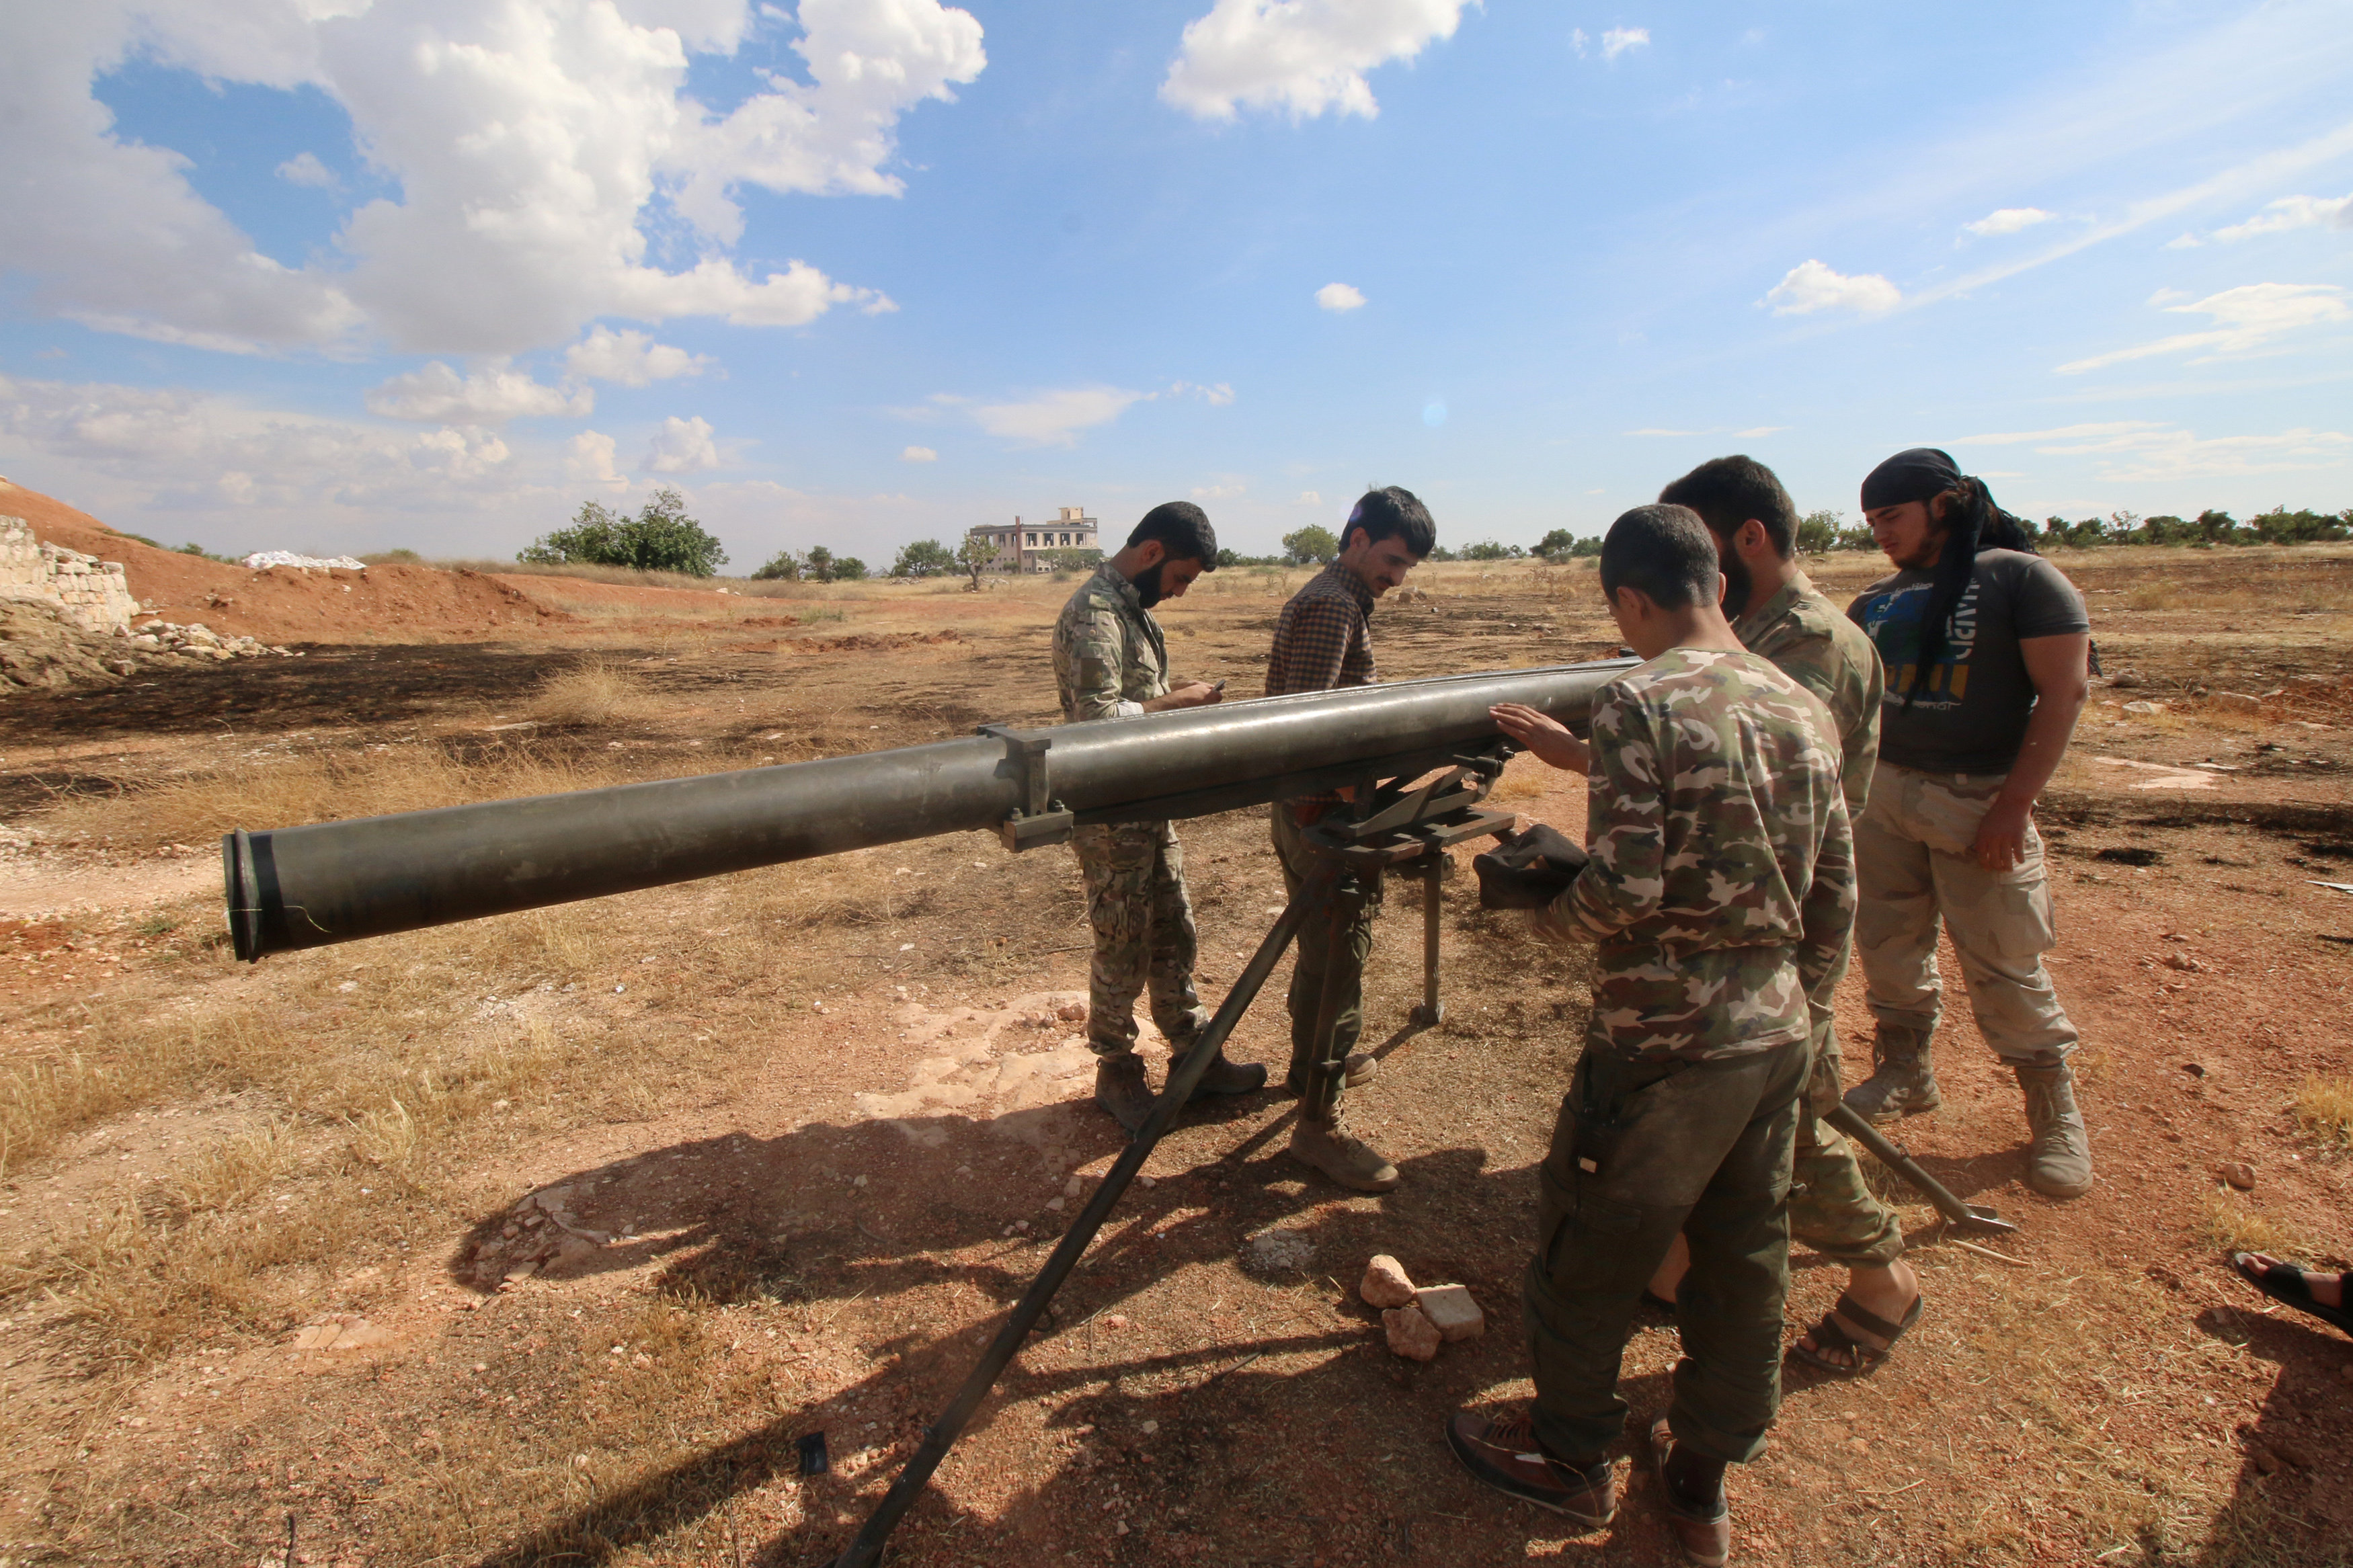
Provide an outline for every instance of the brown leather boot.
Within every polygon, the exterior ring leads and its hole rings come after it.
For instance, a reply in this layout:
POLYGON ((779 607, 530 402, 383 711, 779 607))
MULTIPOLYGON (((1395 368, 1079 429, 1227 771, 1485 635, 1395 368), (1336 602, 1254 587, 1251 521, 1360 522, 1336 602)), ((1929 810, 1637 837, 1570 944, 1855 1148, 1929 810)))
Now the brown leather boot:
POLYGON ((1295 1126, 1288 1149, 1290 1156, 1317 1170, 1342 1185, 1361 1192, 1384 1193, 1393 1190, 1401 1179, 1396 1167, 1378 1152, 1344 1131, 1336 1105, 1319 1117, 1303 1112, 1295 1126))
POLYGON ((1150 1114, 1155 1097, 1148 1085, 1144 1061, 1131 1049, 1099 1058, 1095 1088, 1095 1103, 1110 1113, 1131 1136, 1140 1130, 1150 1114))
POLYGON ((1936 1110, 1942 1104, 1931 1065, 1930 1047, 1934 1030, 1918 1030, 1883 1023, 1877 1026, 1874 1041, 1874 1071, 1869 1079, 1845 1093, 1845 1103, 1873 1124, 1885 1124, 1911 1115, 1936 1110))
POLYGON ((2036 1191, 2055 1198, 2071 1199, 2086 1194, 2094 1183, 2086 1126, 2073 1092, 2072 1068, 2063 1063, 2051 1068, 2019 1067, 2014 1069, 2024 1094, 2031 1137, 2028 1182, 2036 1191))

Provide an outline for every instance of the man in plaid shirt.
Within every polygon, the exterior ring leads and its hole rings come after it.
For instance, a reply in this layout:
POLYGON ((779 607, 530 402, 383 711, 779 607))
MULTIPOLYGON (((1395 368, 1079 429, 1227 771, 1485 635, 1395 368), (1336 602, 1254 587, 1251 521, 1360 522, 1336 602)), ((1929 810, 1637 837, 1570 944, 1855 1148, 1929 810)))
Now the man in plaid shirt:
MULTIPOLYGON (((1343 1089, 1369 1079, 1377 1064, 1370 1056, 1352 1054, 1362 1028, 1362 975, 1380 894, 1377 875, 1366 881, 1351 873, 1335 889, 1339 921, 1312 918, 1301 930, 1288 1003, 1293 1025, 1293 1055, 1286 1083, 1303 1101, 1289 1150, 1291 1155, 1356 1191, 1387 1192, 1400 1179, 1393 1164, 1341 1127, 1339 1100, 1343 1089), (1335 1027, 1319 1057, 1315 1026, 1328 985, 1336 1010, 1335 1027)), ((1377 679, 1367 616, 1375 600, 1398 584, 1435 546, 1435 526, 1426 507, 1409 491, 1391 486, 1366 493, 1348 517, 1338 557, 1291 598, 1279 619, 1267 669, 1268 696, 1372 684, 1377 679)), ((1303 831, 1343 802, 1336 792, 1274 804, 1271 837, 1293 896, 1314 865, 1303 831)))

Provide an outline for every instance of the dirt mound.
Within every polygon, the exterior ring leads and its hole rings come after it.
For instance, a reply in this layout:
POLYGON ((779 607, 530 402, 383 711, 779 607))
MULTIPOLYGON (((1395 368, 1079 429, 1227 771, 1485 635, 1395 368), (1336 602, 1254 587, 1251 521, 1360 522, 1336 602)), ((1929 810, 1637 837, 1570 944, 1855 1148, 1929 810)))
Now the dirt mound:
POLYGON ((802 637, 780 639, 778 646, 807 653, 890 651, 920 646, 958 643, 965 640, 962 633, 951 629, 928 634, 906 633, 855 634, 828 637, 802 637))
POLYGON ((171 636, 150 634, 130 637, 90 632, 65 619, 56 607, 37 601, 0 599, 0 693, 17 689, 55 689, 77 686, 111 685, 142 670, 198 668, 237 658, 266 656, 273 650, 249 638, 226 641, 205 628, 174 628, 171 636))
POLYGON ((401 564, 310 573, 282 568, 260 572, 141 543, 56 499, 0 479, 0 513, 23 516, 40 540, 124 564, 130 590, 151 613, 176 622, 200 621, 218 633, 253 637, 266 643, 424 643, 462 640, 574 620, 509 584, 479 573, 401 564))

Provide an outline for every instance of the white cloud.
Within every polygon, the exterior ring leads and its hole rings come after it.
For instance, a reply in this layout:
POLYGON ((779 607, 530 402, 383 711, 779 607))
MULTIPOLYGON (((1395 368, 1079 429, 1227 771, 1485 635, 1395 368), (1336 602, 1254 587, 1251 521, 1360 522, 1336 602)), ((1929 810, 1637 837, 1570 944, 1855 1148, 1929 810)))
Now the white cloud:
POLYGON ((339 180, 311 152, 305 151, 276 166, 275 174, 294 185, 332 190, 338 186, 339 180))
POLYGON ((1761 439, 1784 431, 1791 427, 1779 426, 1759 426, 1732 432, 1736 439, 1761 439))
POLYGON ((1169 396, 1198 395, 1212 406, 1220 407, 1230 405, 1234 402, 1235 395, 1229 384, 1223 383, 1209 384, 1193 384, 1179 380, 1169 387, 1169 396))
POLYGON ((391 378, 365 394, 365 407, 380 416, 419 422, 497 425, 517 417, 563 416, 583 418, 594 411, 594 395, 591 389, 547 386, 500 359, 464 377, 438 360, 418 370, 391 378))
POLYGON ((1601 34, 1600 44, 1601 52, 1605 61, 1612 61, 1627 51, 1637 47, 1646 46, 1651 41, 1648 30, 1643 28, 1613 27, 1601 34))
MULTIPOLYGON (((805 260, 750 274, 711 249, 681 273, 649 262, 650 237, 685 218, 711 247, 732 245, 741 227, 732 192, 748 184, 776 192, 893 194, 896 118, 983 68, 979 24, 937 0, 803 0, 797 18, 809 84, 776 77, 721 120, 686 93, 691 52, 731 52, 753 28, 793 22, 787 12, 733 0, 512 0, 476 6, 400 0, 382 4, 240 5, 223 0, 122 0, 117 5, 0 8, 0 95, 13 105, 11 223, 0 231, 0 265, 31 279, 37 305, 100 329, 216 349, 347 348, 377 337, 416 353, 506 354, 563 342, 595 318, 718 315, 740 325, 800 325, 839 305, 892 309, 881 293, 835 280, 805 260), (360 205, 336 237, 342 255, 290 268, 269 258, 189 184, 190 162, 174 150, 118 138, 91 85, 132 53, 216 81, 319 89, 350 113, 355 141, 398 194, 360 205)), ((288 178, 310 178, 316 157, 290 161, 288 178)))
POLYGON ((1293 504, 1321 507, 1324 503, 1320 493, 1314 490, 1303 490, 1293 504))
POLYGON ((1352 285, 1335 281, 1324 286, 1314 292, 1315 302, 1323 310, 1336 313, 1343 313, 1361 308, 1367 302, 1365 295, 1352 285))
POLYGON ((1203 120, 1231 121, 1240 107, 1284 110, 1297 121, 1330 111, 1372 118, 1378 109, 1363 73, 1394 59, 1412 60, 1430 41, 1452 37, 1466 0, 1216 0, 1211 10, 1185 27, 1180 50, 1159 90, 1162 100, 1203 120))
POLYGON ((2270 202, 2260 213, 2243 222, 2214 231, 2211 238, 2228 243, 2268 234, 2303 227, 2353 228, 2353 195, 2336 198, 2316 198, 2299 195, 2270 202))
MULTIPOLYGON (((974 418, 987 434, 1031 445, 1072 446, 1079 431, 1112 422, 1134 403, 1152 400, 1158 395, 1098 385, 1045 392, 1025 401, 976 405, 971 410, 974 418)), ((949 397, 935 400, 955 405, 963 399, 949 397)))
POLYGON ((617 491, 628 489, 630 480, 616 468, 617 443, 613 437, 591 430, 576 433, 568 443, 565 466, 565 477, 573 481, 617 491))
POLYGON ((1679 437, 1694 436, 1700 433, 1693 430, 1656 427, 1644 427, 1625 432, 1629 437, 1679 437))
POLYGON ((2206 315, 2217 324, 2211 330, 2177 334, 2138 345, 2064 363, 2057 367, 2060 374, 2078 374, 2125 362, 2169 353, 2208 351, 2203 359, 2251 353, 2269 346, 2284 335, 2353 321, 2353 310, 2341 286, 2259 283, 2228 289, 2193 302, 2164 306, 2169 313, 2206 315))
POLYGON ((1191 488, 1190 498, 1196 501, 1236 499, 1247 493, 1248 486, 1244 481, 1235 480, 1230 482, 1191 488))
POLYGON ((2353 458, 2353 433, 2297 427, 2275 435, 2200 437, 2193 432, 2173 425, 2143 420, 2072 425, 2042 431, 2000 433, 1966 437, 1952 443, 1957 447, 2026 445, 2045 455, 2089 458, 2099 478, 2111 480, 2168 481, 2245 476, 2337 468, 2353 458))
POLYGON ((642 468, 652 473, 679 474, 712 470, 722 463, 713 437, 713 427, 702 418, 681 419, 670 416, 651 439, 642 468))
POLYGON ((2009 207, 1995 210, 1985 217, 1961 226, 1968 233, 1982 237, 1995 237, 2014 234, 2052 219, 2054 215, 2036 207, 2009 207))
POLYGON ((708 357, 691 354, 677 347, 654 342, 648 334, 626 328, 618 332, 599 324, 566 352, 565 373, 576 380, 597 380, 639 388, 657 381, 700 374, 709 363, 708 357))
POLYGON ((1632 48, 1650 45, 1651 37, 1647 28, 1632 27, 1612 27, 1603 32, 1598 40, 1591 38, 1580 28, 1572 30, 1570 40, 1572 47, 1579 58, 1586 58, 1589 47, 1597 44, 1604 60, 1610 63, 1632 48))
POLYGON ((422 513, 434 520, 501 510, 530 493, 531 478, 501 436, 478 426, 447 426, 417 433, 248 406, 232 399, 183 390, 18 380, 0 375, 0 445, 18 479, 27 477, 19 458, 37 458, 59 480, 46 487, 72 494, 84 506, 108 516, 116 505, 150 507, 188 517, 191 526, 212 520, 224 541, 261 546, 253 531, 277 521, 299 542, 332 543, 324 522, 339 514, 422 513))
POLYGON ((909 445, 902 449, 901 459, 906 462, 926 464, 937 461, 937 452, 931 447, 914 445, 909 445))
POLYGON ((1808 314, 1827 309, 1846 309, 1867 314, 1879 313, 1894 309, 1903 301, 1899 289, 1884 277, 1873 274, 1850 277, 1838 273, 1818 259, 1810 259, 1791 269, 1767 294, 1765 301, 1773 307, 1775 314, 1808 314))

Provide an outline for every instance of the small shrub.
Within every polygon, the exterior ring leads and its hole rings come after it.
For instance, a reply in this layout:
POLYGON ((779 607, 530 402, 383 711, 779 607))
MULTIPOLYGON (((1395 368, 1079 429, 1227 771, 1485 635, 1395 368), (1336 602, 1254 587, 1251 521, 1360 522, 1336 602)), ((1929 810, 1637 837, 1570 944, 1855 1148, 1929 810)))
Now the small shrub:
POLYGON ((2278 1256, 2295 1256, 2300 1249, 2300 1235, 2294 1228, 2246 1205, 2236 1194, 2224 1189, 2210 1192, 2205 1200, 2202 1227, 2207 1243, 2221 1253, 2259 1252, 2278 1256))
POLYGON ((2353 1149, 2353 1075, 2309 1078, 2297 1092, 2293 1106, 2300 1131, 2308 1138, 2335 1149, 2353 1149))
POLYGON ((646 691, 638 673, 625 664, 604 656, 590 655, 569 668, 548 677, 528 710, 541 723, 568 726, 594 726, 650 716, 658 706, 651 694, 646 691))

